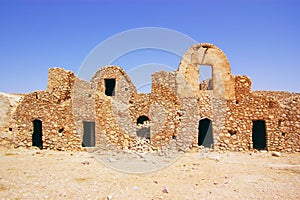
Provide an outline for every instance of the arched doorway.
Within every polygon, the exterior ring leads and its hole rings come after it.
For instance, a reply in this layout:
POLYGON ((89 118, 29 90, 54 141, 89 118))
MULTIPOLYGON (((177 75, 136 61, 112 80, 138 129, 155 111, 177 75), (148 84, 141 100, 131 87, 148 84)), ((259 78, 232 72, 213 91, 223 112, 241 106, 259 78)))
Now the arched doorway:
POLYGON ((33 123, 33 127, 32 142, 32 146, 36 146, 40 148, 41 149, 43 148, 42 131, 42 121, 38 119, 34 119, 32 123, 33 123))
POLYGON ((136 132, 138 137, 149 139, 150 139, 150 125, 149 118, 146 116, 143 115, 141 116, 137 119, 137 132, 136 132))
POLYGON ((198 145, 201 146, 212 148, 213 146, 213 138, 212 125, 212 121, 210 119, 206 118, 199 120, 198 133, 198 145))
POLYGON ((266 149, 266 128, 265 121, 263 120, 254 120, 253 123, 252 132, 252 136, 253 148, 256 149, 261 150, 266 149))

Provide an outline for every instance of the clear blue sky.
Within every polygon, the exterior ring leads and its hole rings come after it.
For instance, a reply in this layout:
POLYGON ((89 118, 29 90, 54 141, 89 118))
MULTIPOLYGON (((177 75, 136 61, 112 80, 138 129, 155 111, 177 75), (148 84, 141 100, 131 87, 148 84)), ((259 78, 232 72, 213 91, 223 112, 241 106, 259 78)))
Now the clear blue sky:
MULTIPOLYGON (((10 0, 0 0, 0 92, 24 93, 46 89, 48 68, 53 67, 62 67, 77 73, 81 64, 92 49, 101 42, 113 35, 129 29, 144 27, 161 27, 175 30, 187 35, 199 42, 207 42, 214 43, 224 51, 230 61, 233 74, 248 75, 252 80, 253 90, 279 90, 300 92, 300 19, 300 1, 292 0, 238 0, 209 0, 205 1, 187 0, 175 0, 171 1, 155 0, 99 1, 93 0, 84 1, 48 0, 41 1, 35 0, 22 1, 10 0)), ((130 63, 123 63, 126 72, 133 67, 130 63)), ((168 63, 177 69, 177 60, 168 63)), ((160 57, 155 55, 155 63, 160 57)), ((166 55, 162 54, 162 59, 166 59, 166 55)), ((138 54, 136 59, 143 59, 138 54)), ((135 59, 131 54, 130 59, 135 59)))

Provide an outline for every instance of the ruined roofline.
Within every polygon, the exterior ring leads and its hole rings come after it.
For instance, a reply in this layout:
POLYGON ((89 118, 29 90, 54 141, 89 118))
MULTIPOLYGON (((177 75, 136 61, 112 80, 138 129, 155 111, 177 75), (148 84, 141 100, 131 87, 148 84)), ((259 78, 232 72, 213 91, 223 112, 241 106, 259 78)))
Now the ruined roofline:
POLYGON ((1 95, 10 96, 23 96, 27 94, 28 93, 14 93, 4 92, 0 92, 1 95))
POLYGON ((122 67, 114 65, 106 65, 108 66, 103 66, 99 67, 95 73, 93 75, 90 80, 91 83, 94 79, 95 78, 97 77, 100 72, 101 74, 101 72, 111 68, 114 69, 112 68, 119 70, 123 76, 127 76, 125 77, 132 82, 131 78, 130 77, 122 67))
POLYGON ((257 93, 270 93, 279 94, 283 94, 300 95, 300 92, 292 92, 288 91, 276 90, 252 90, 252 92, 257 93))

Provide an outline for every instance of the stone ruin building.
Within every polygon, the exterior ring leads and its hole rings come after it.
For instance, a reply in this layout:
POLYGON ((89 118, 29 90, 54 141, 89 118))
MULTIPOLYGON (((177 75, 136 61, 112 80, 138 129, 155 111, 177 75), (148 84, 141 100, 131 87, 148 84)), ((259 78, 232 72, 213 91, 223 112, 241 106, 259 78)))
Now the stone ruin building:
POLYGON ((87 147, 102 147, 124 149, 129 149, 135 145, 139 138, 145 138, 153 151, 163 148, 174 148, 184 151, 192 147, 196 147, 201 145, 223 151, 246 151, 255 149, 262 150, 288 152, 300 152, 300 94, 287 92, 261 91, 251 91, 251 79, 246 76, 232 75, 230 65, 226 56, 219 48, 211 44, 203 43, 192 46, 188 49, 182 58, 177 71, 167 72, 162 71, 152 74, 152 88, 149 94, 138 93, 130 78, 122 68, 115 66, 100 67, 89 82, 79 79, 73 72, 58 68, 49 69, 47 89, 23 95, 16 95, 0 93, 1 116, 0 121, 1 145, 8 147, 26 147, 37 146, 44 149, 63 150, 81 150, 87 147), (212 79, 199 84, 200 65, 212 66, 212 79))

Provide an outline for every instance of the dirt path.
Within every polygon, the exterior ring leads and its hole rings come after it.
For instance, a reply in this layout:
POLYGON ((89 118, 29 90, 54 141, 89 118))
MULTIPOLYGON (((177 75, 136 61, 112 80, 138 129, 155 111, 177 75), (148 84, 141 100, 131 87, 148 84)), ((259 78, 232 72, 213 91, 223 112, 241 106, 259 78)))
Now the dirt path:
POLYGON ((274 157, 267 153, 227 153, 221 154, 213 152, 204 158, 198 153, 186 153, 172 165, 161 170, 144 174, 127 174, 113 170, 104 166, 91 153, 83 152, 61 152, 17 149, 19 150, 0 150, 0 199, 140 199, 144 200, 151 199, 247 199, 300 199, 300 154, 284 154, 280 157, 274 157))

